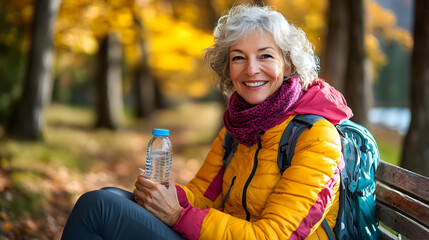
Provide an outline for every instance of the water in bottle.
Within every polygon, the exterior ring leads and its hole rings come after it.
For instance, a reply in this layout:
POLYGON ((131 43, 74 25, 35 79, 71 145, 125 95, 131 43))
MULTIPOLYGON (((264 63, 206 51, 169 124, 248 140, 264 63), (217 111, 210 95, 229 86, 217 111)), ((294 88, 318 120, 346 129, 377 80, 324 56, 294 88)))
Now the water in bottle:
POLYGON ((146 176, 153 181, 160 183, 164 185, 168 188, 169 184, 170 173, 172 161, 172 145, 168 137, 169 135, 169 129, 152 129, 153 138, 149 141, 147 149, 146 164, 145 172, 146 176))

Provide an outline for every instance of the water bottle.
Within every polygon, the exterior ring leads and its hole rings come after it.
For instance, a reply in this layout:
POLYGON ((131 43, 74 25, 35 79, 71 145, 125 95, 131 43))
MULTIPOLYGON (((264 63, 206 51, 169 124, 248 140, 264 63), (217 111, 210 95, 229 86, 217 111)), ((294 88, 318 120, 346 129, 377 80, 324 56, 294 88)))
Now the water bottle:
POLYGON ((152 129, 153 138, 149 142, 147 148, 146 164, 145 173, 147 177, 153 181, 165 185, 168 189, 169 185, 170 172, 172 161, 172 145, 168 137, 169 135, 169 129, 152 129))

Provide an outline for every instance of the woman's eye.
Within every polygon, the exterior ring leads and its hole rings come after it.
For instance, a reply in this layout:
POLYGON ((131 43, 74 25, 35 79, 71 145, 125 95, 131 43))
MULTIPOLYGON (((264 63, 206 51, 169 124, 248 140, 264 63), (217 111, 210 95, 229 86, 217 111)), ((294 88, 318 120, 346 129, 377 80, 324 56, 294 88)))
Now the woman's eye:
POLYGON ((240 60, 245 59, 241 56, 234 56, 232 59, 232 61, 240 60))
POLYGON ((264 59, 273 58, 273 56, 269 54, 264 54, 260 57, 264 59))

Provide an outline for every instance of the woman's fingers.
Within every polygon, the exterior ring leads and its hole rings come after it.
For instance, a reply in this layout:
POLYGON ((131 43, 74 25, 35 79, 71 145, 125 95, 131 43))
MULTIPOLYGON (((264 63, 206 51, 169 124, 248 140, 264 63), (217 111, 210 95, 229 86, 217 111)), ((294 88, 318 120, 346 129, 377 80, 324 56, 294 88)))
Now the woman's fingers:
POLYGON ((160 200, 162 195, 163 195, 162 192, 166 190, 165 186, 161 185, 150 180, 145 178, 145 177, 139 175, 137 180, 135 183, 135 189, 133 192, 136 198, 137 198, 136 201, 141 205, 140 202, 145 203, 155 202, 160 200))
POLYGON ((176 191, 175 182, 175 178, 174 180, 173 174, 170 174, 169 183, 169 187, 170 185, 169 189, 174 190, 174 192, 176 191))
POLYGON ((169 181, 169 186, 168 193, 170 196, 170 198, 176 200, 178 202, 177 192, 176 187, 175 181, 173 176, 171 173, 169 181))
POLYGON ((151 201, 152 197, 152 192, 153 191, 149 190, 154 188, 154 183, 151 181, 147 179, 142 176, 138 176, 138 178, 136 182, 135 183, 135 188, 133 192, 136 201, 139 205, 143 206, 144 203, 150 201, 151 201))
POLYGON ((135 188, 133 192, 135 199, 135 200, 139 205, 143 206, 144 200, 147 197, 145 197, 143 192, 139 191, 136 187, 136 190, 135 188))
POLYGON ((157 186, 158 184, 154 182, 149 179, 148 179, 141 175, 139 175, 136 182, 136 188, 138 184, 140 188, 157 188, 157 186))
POLYGON ((174 225, 180 216, 180 214, 183 210, 178 201, 174 178, 171 175, 169 181, 170 186, 168 189, 163 185, 153 182, 147 179, 142 176, 138 176, 138 178, 135 184, 135 188, 133 192, 137 203, 146 209, 162 221, 170 226, 174 225))

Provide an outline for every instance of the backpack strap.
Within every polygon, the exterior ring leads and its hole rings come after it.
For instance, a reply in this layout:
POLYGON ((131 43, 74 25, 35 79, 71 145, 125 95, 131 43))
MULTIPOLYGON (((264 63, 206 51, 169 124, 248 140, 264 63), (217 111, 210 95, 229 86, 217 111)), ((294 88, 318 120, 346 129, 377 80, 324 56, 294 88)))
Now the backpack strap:
POLYGON ((229 132, 225 130, 224 140, 222 146, 224 152, 223 161, 224 165, 224 169, 226 169, 230 162, 237 148, 238 142, 234 140, 229 132))
POLYGON ((294 154, 295 146, 298 139, 302 132, 306 129, 311 129, 314 123, 325 118, 318 115, 310 114, 299 115, 295 116, 292 120, 287 126, 281 138, 279 146, 278 157, 277 159, 281 174, 291 165, 291 161, 294 154))
POLYGON ((328 236, 329 240, 336 240, 336 239, 333 232, 332 231, 325 217, 322 222, 324 228, 328 236))
MULTIPOLYGON (((311 129, 314 123, 325 118, 321 116, 317 115, 309 114, 295 116, 286 128, 281 138, 279 148, 278 159, 278 163, 281 173, 282 174, 291 165, 291 161, 294 154, 294 150, 299 137, 305 129, 311 129)), ((325 217, 322 222, 324 228, 330 240, 334 240, 336 239, 325 217)))

